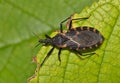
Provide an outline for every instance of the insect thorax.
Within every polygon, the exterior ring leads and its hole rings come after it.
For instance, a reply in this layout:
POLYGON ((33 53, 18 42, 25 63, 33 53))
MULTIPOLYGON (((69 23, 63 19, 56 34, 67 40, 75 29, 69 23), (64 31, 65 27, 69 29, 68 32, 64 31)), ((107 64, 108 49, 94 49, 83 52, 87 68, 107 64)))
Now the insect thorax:
POLYGON ((58 47, 64 45, 67 40, 68 42, 68 37, 67 39, 64 35, 58 34, 52 38, 52 43, 53 45, 58 47))

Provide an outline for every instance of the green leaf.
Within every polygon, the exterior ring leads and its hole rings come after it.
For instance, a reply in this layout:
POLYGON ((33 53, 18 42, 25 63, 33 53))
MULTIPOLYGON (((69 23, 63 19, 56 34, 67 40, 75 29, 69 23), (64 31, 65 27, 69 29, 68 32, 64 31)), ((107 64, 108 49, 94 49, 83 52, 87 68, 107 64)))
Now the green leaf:
POLYGON ((76 11, 76 12, 81 11, 83 7, 90 5, 95 1, 98 1, 96 0, 75 0, 77 1, 71 0, 48 0, 50 1, 42 0, 0 0, 0 83, 25 83, 27 82, 27 78, 31 76, 34 72, 36 64, 33 64, 32 61, 32 57, 35 56, 36 52, 38 52, 39 48, 35 49, 33 49, 35 45, 38 40, 34 35, 33 32, 41 36, 39 37, 42 38, 44 34, 48 33, 47 34, 56 29, 58 29, 59 25, 59 24, 63 19, 76 11), (74 5, 71 4, 74 3, 74 5), (88 3, 83 3, 86 2, 88 3), (73 10, 76 9, 78 10, 73 10))
MULTIPOLYGON (((83 60, 77 57, 76 54, 73 53, 67 50, 63 50, 61 54, 61 61, 62 59, 61 66, 59 63, 57 53, 58 53, 58 49, 55 49, 51 56, 50 56, 44 64, 40 69, 40 70, 35 73, 36 76, 32 80, 36 81, 40 83, 120 83, 120 43, 119 45, 120 39, 120 0, 101 0, 97 3, 94 3, 91 7, 84 9, 80 14, 76 14, 72 17, 74 18, 90 16, 88 20, 82 21, 75 23, 74 21, 73 25, 74 23, 73 27, 87 25, 85 26, 90 26, 94 27, 100 31, 105 38, 105 40, 101 47, 95 51, 99 56, 92 56, 83 60)), ((51 48, 51 46, 43 46, 37 55, 37 63, 40 64, 51 48)))

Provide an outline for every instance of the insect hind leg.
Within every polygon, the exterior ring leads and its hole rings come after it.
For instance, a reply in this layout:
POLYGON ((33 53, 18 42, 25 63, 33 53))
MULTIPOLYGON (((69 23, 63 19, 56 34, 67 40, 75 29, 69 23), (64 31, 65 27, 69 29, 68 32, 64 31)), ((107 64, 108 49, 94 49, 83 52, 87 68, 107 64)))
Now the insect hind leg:
POLYGON ((89 56, 85 58, 91 57, 90 56, 95 54, 98 55, 97 53, 93 52, 85 54, 82 54, 81 52, 74 50, 74 52, 76 52, 81 59, 82 57, 80 56, 89 56))
POLYGON ((72 21, 75 20, 84 20, 89 18, 90 16, 89 17, 79 18, 72 19, 73 14, 72 16, 71 14, 71 16, 67 18, 60 23, 60 31, 62 34, 63 30, 63 23, 67 21, 68 21, 68 29, 69 31, 72 27, 72 21))
POLYGON ((79 52, 78 54, 82 56, 85 56, 97 54, 95 52, 84 54, 83 54, 79 52))
POLYGON ((78 21, 76 20, 85 20, 89 18, 90 16, 89 17, 79 18, 72 19, 72 17, 69 21, 68 28, 69 31, 72 27, 72 21, 74 20, 78 21))

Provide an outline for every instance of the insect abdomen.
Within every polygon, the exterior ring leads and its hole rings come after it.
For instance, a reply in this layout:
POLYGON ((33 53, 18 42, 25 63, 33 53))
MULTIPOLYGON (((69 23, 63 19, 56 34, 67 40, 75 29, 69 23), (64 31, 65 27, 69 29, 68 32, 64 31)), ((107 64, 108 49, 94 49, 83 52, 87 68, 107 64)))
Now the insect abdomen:
POLYGON ((84 50, 87 48, 88 49, 92 49, 93 47, 97 47, 98 46, 102 43, 104 38, 103 37, 99 32, 99 31, 93 28, 84 26, 85 27, 80 27, 73 29, 72 29, 68 32, 67 32, 65 36, 70 39, 67 43, 67 47, 71 49, 84 50))

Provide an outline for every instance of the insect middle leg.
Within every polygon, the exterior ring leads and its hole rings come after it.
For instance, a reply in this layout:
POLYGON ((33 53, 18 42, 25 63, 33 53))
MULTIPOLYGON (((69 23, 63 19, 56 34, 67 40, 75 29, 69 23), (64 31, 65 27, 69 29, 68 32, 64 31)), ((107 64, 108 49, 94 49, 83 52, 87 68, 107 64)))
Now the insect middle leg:
POLYGON ((60 48, 58 54, 58 59, 61 63, 61 59, 60 56, 62 48, 60 48))
POLYGON ((63 26, 62 26, 64 22, 65 22, 71 18, 71 16, 67 18, 60 23, 60 31, 62 34, 63 30, 63 26))

